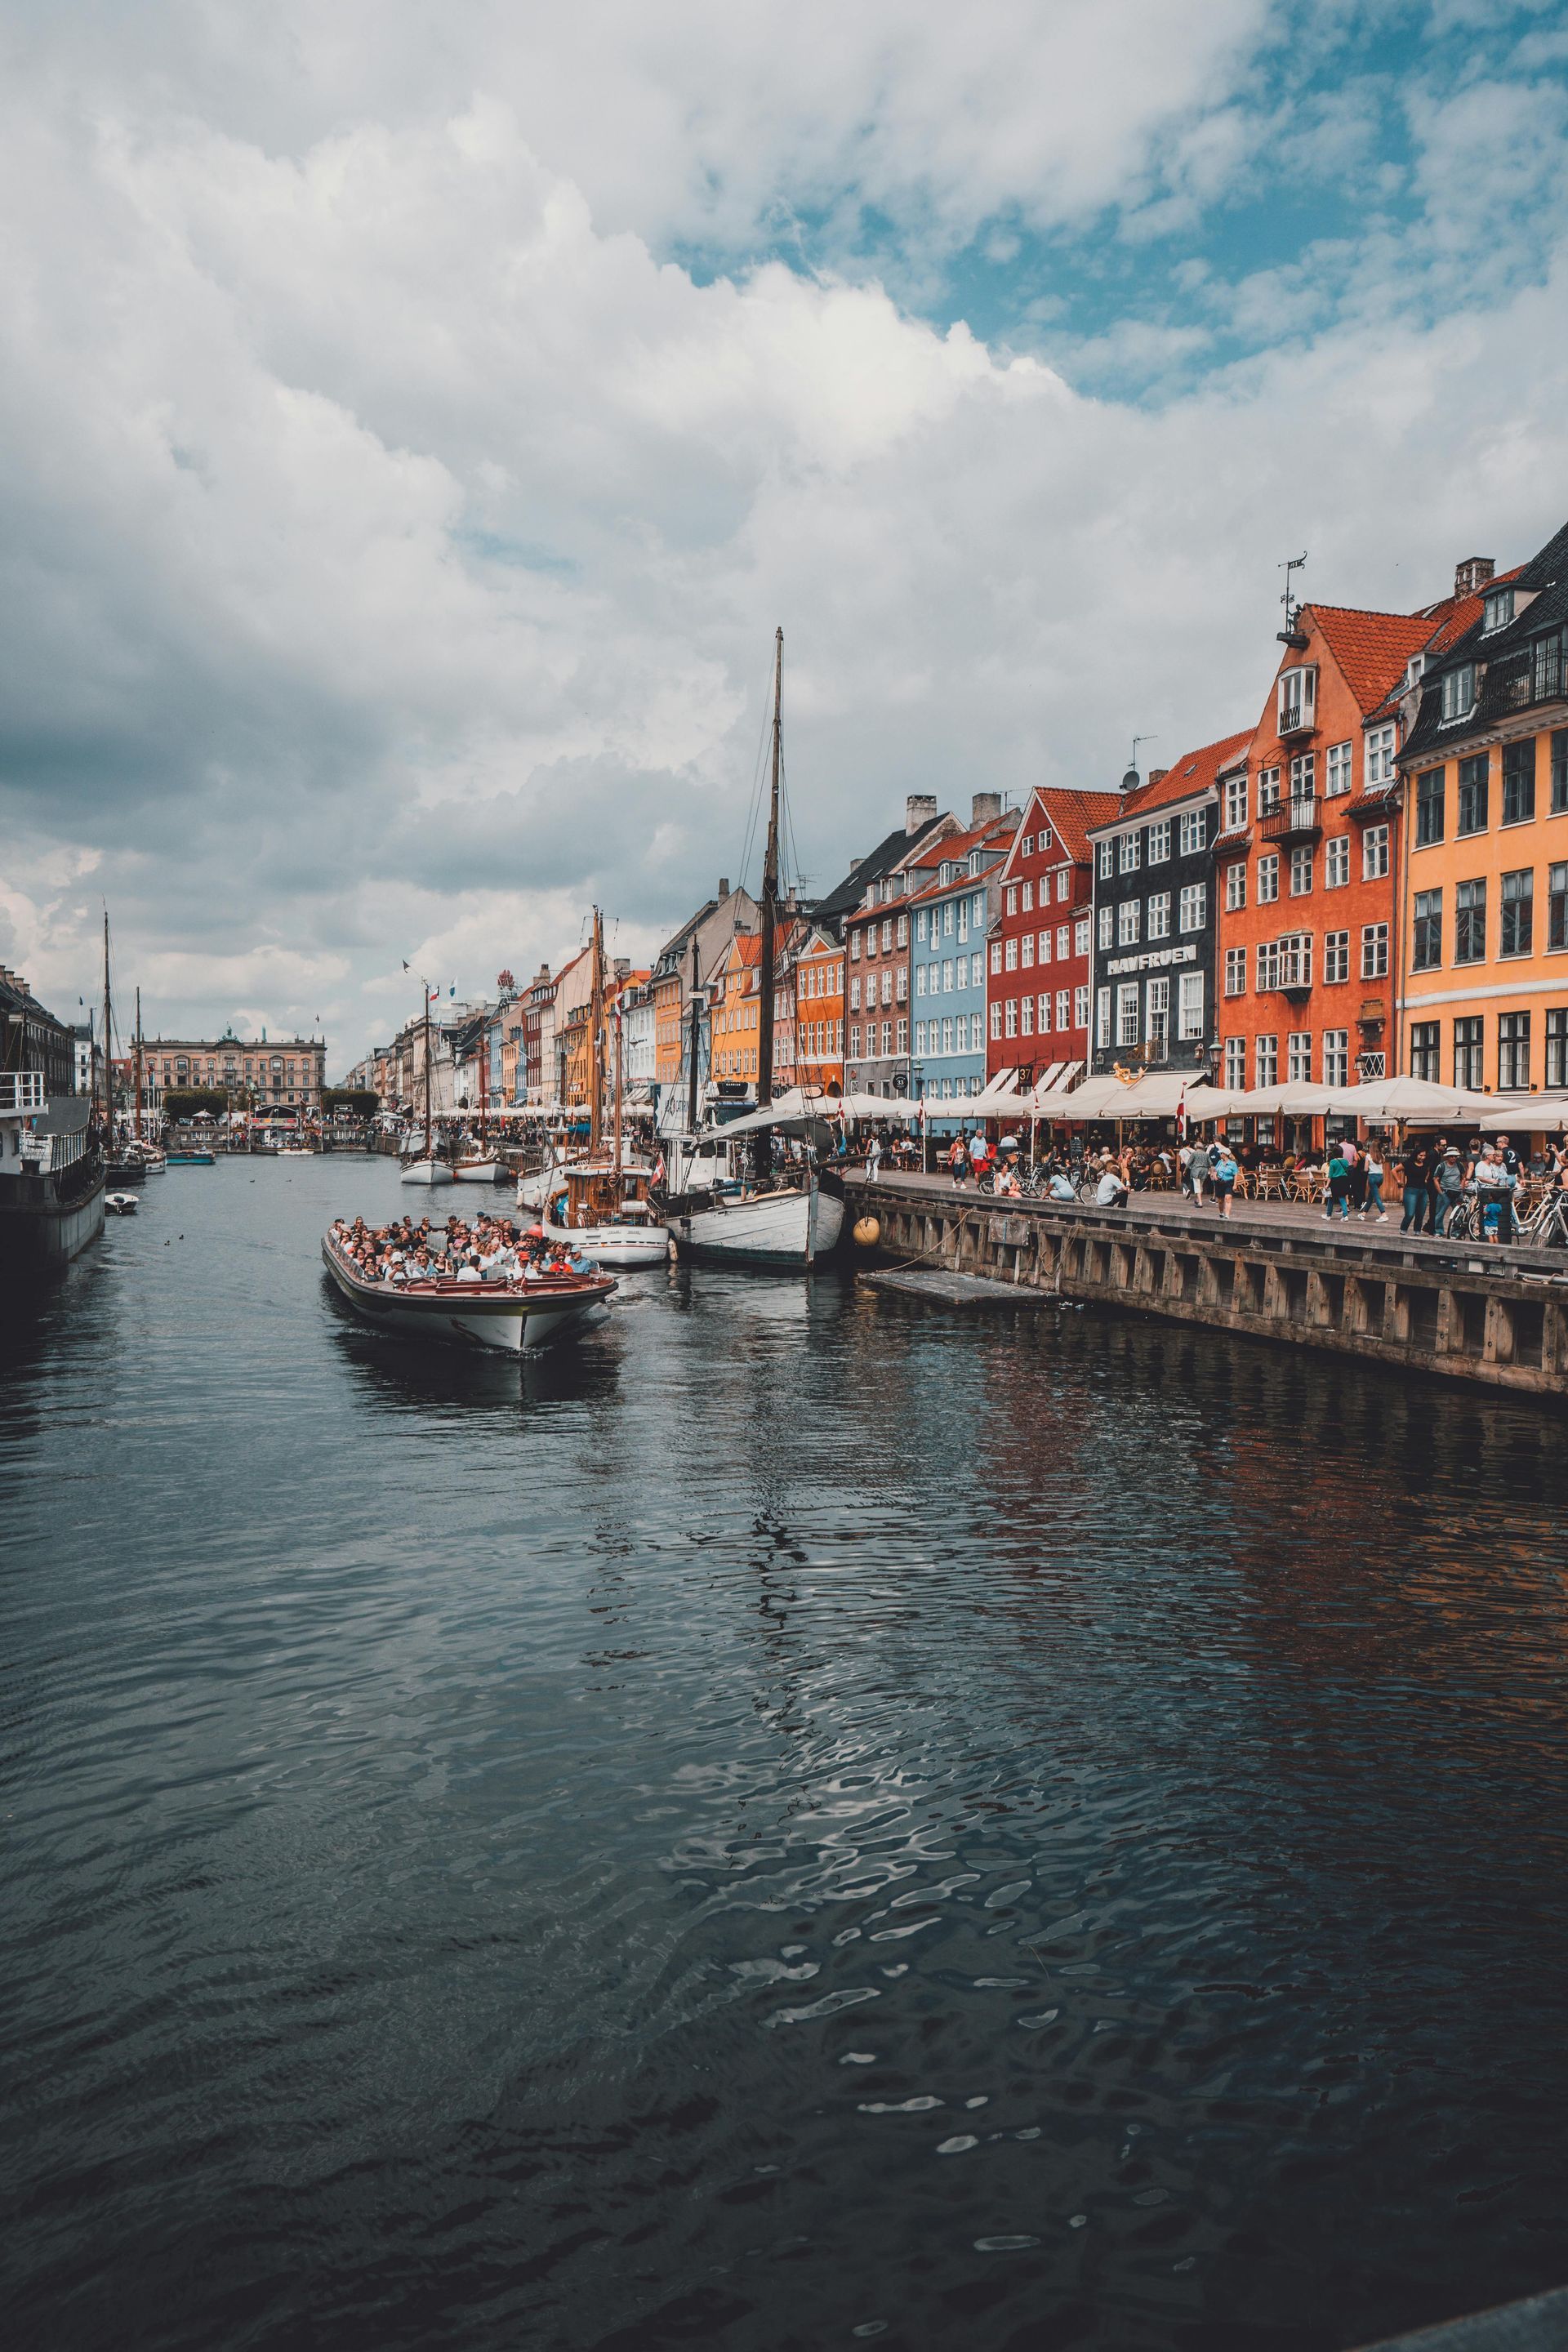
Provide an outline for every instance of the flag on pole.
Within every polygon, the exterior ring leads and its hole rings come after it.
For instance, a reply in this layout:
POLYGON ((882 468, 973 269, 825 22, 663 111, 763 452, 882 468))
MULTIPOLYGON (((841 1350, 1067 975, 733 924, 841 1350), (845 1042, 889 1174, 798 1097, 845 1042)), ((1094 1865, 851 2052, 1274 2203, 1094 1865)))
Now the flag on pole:
POLYGON ((1184 1143, 1187 1138, 1187 1122, 1185 1106, 1185 1091, 1184 1079, 1179 1097, 1177 1111, 1178 1139, 1184 1143))

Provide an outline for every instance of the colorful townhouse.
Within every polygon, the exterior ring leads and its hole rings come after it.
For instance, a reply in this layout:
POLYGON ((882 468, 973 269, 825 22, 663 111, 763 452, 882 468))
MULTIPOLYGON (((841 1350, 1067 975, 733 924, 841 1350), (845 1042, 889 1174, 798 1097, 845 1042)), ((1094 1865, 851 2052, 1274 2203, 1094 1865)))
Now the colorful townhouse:
POLYGON ((963 1105, 984 1090, 987 1056, 987 944, 1001 905, 1001 872, 1021 823, 1020 811, 1001 811, 999 794, 974 794, 971 827, 921 851, 912 871, 920 879, 907 912, 913 919, 910 967, 913 1024, 912 1092, 927 1103, 931 1133, 950 1132, 965 1118, 963 1105))
POLYGON ((1398 968, 1397 873, 1401 816, 1398 768, 1402 698, 1425 661, 1466 614, 1467 575, 1462 566, 1456 595, 1407 615, 1311 604, 1300 608, 1283 636, 1285 648, 1246 761, 1223 779, 1215 847, 1221 1083, 1235 1089, 1295 1083, 1341 1087, 1389 1075, 1398 968))
POLYGON ((710 987, 711 1041, 710 1075, 715 1081, 742 1082, 753 1088, 757 1080, 761 998, 760 981, 761 938, 756 932, 736 932, 725 949, 710 987))
POLYGON ((1399 756, 1408 816, 1402 866, 1401 1057, 1409 1074, 1468 1088, 1568 1090, 1568 525, 1528 562, 1500 578, 1489 559, 1472 559, 1466 624, 1423 667, 1405 700, 1409 730, 1399 756))
POLYGON ((1250 733, 1244 730, 1184 754, 1170 768, 1153 771, 1144 783, 1130 770, 1113 819, 1087 828, 1095 856, 1091 974, 1093 1029, 1089 1057, 1095 1074, 1145 1066, 1200 1074, 1214 1066, 1215 934, 1215 847, 1221 803, 1246 776, 1250 733))
POLYGON ((904 828, 888 835, 869 856, 854 862, 849 886, 855 893, 846 907, 842 889, 827 906, 815 909, 817 921, 834 919, 834 908, 841 906, 847 976, 845 1089, 905 1098, 911 1089, 910 1009, 910 927, 908 899, 917 884, 916 861, 939 841, 959 830, 952 814, 938 815, 935 796, 908 795, 904 828))
POLYGON ((1059 1085, 1085 1066, 1089 1049, 1093 858, 1087 828, 1111 821, 1120 806, 1119 795, 1052 786, 1034 790, 1000 871, 1000 917, 989 943, 986 1083, 1014 1071, 1020 1092, 1026 1092, 1054 1069, 1059 1085))
POLYGON ((837 1097, 844 1090, 846 1010, 846 950, 836 932, 815 920, 805 927, 795 957, 789 998, 794 1044, 794 1082, 837 1097))

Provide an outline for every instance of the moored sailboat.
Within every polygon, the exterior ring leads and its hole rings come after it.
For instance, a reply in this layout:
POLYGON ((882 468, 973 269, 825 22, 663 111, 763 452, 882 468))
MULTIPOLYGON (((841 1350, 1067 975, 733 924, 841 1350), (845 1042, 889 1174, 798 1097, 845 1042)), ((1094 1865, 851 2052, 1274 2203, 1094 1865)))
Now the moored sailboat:
POLYGON ((668 1254, 668 1235, 649 1199, 650 1171, 626 1165, 623 1154, 624 1075, 619 1007, 616 1009, 613 1105, 613 1144, 607 1160, 604 1155, 602 1129, 602 1081, 604 1016, 603 917, 595 908, 593 988, 590 1004, 590 1130, 587 1158, 558 1171, 542 1196, 544 1231, 551 1238, 573 1243, 595 1262, 627 1271, 665 1264, 668 1254))
POLYGON ((402 1183, 430 1187, 453 1181, 453 1172, 449 1164, 438 1158, 435 1146, 432 1118, 431 1044, 429 1010, 430 991, 427 983, 421 980, 424 1000, 423 1026, 423 1069, 424 1122, 423 1149, 418 1156, 405 1161, 399 1173, 402 1183))

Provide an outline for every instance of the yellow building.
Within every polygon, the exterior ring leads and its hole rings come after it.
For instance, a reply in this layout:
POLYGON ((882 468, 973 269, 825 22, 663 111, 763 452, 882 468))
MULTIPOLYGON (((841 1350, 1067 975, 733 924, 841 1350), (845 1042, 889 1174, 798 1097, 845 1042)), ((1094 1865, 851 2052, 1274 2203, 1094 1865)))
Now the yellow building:
POLYGON ((744 1079, 754 1086, 758 1072, 761 940, 755 933, 736 933, 730 941, 712 982, 711 1041, 711 1074, 714 1079, 744 1079))
POLYGON ((1481 611, 1412 685, 1401 764, 1405 792, 1400 1001, 1401 1066, 1415 1076, 1468 1087, 1514 1092, 1568 1089, 1568 530, 1567 526, 1530 562, 1500 578, 1485 558, 1471 562, 1481 611))

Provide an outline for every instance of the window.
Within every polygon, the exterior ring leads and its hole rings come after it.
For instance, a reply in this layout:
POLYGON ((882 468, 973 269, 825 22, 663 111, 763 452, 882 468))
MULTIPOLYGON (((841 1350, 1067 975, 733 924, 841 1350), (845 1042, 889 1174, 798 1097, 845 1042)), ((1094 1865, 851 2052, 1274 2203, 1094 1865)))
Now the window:
POLYGON ((1072 1025, 1082 1030, 1088 1028, 1089 991, 1087 985, 1079 985, 1072 992, 1072 1025))
POLYGON ((1330 1087, 1343 1087, 1349 1083, 1349 1032, 1343 1029, 1325 1030, 1322 1038, 1322 1065, 1321 1084, 1330 1087))
POLYGON ((1033 1035, 1034 1001, 1032 996, 1025 996, 1020 1000, 1019 1008, 1021 1034, 1026 1036, 1033 1035))
POLYGON ((1502 751, 1502 803, 1501 822, 1504 825, 1530 821, 1535 814, 1536 770, 1536 745, 1534 736, 1505 745, 1502 751))
POLYGON ((1566 666, 1564 657, 1568 653, 1568 631, 1559 630, 1533 640, 1531 650, 1531 698, 1536 701, 1558 698, 1563 691, 1566 666))
POLYGON ((1361 936, 1361 976, 1363 980, 1385 977, 1388 969, 1389 925, 1385 922, 1363 926, 1361 936))
POLYGON ((1051 1001, 1048 994, 1041 992, 1037 1000, 1037 1024, 1039 1034, 1048 1034, 1051 1027, 1051 1001))
MULTIPOLYGON (((907 1018, 897 1021, 895 1049, 900 1055, 907 1055, 909 1048, 909 1024, 907 1018)), ((886 1024, 884 1024, 884 1042, 886 1038, 886 1024)))
POLYGON ((1181 975, 1179 999, 1179 1035, 1183 1041, 1201 1041, 1205 1035, 1204 978, 1200 971, 1187 971, 1181 975))
POLYGON ((1206 845, 1207 833, 1206 810, 1200 808, 1196 810, 1183 813, 1179 820, 1179 852, 1183 857, 1201 853, 1206 845))
POLYGON ((1109 1048, 1110 1040, 1111 992, 1110 987, 1101 987, 1096 992, 1096 1044, 1100 1048, 1109 1048))
POLYGON ((953 1023, 952 1017, 944 1017, 941 1024, 941 1052, 944 1055, 950 1055, 953 1049, 953 1023))
POLYGON ((1114 928, 1115 919, 1114 910, 1108 905, 1102 905, 1098 911, 1098 939, 1100 949, 1110 949, 1114 944, 1114 928))
POLYGON ((1018 896, 1016 886, 1008 886, 1005 892, 1005 911, 1007 916, 1014 916, 1018 912, 1017 899, 1018 896))
POLYGON ((1172 822, 1168 818, 1152 823, 1148 828, 1148 848, 1147 862, 1151 865, 1166 862, 1170 859, 1172 845, 1172 822))
POLYGON ((1410 1034, 1411 1075, 1416 1077, 1433 1083, 1440 1082, 1440 1023, 1432 1021, 1413 1024, 1410 1034))
POLYGON ((1006 1002, 1005 1011, 1005 1034, 1008 1038, 1017 1035, 1017 1001, 1010 998, 1006 1002))
POLYGON ((1440 767, 1422 773, 1416 780, 1415 804, 1415 845, 1419 847, 1439 843, 1444 839, 1446 770, 1440 767))
POLYGON ((1352 786, 1352 744, 1347 740, 1329 747, 1326 755, 1326 772, 1325 792, 1327 796, 1336 796, 1350 793, 1352 786))
POLYGON ((1132 1046, 1139 1043, 1140 991, 1136 982, 1125 982, 1119 985, 1117 992, 1117 1042, 1120 1046, 1132 1046))
POLYGON ((1390 845, 1391 829, 1387 823, 1365 826, 1363 835, 1363 879, 1370 880, 1386 877, 1390 869, 1390 845))
MULTIPOLYGON (((922 908, 916 910, 916 940, 923 942, 927 938, 928 908, 922 908)), ((851 958, 858 958, 859 951, 859 938, 858 933, 852 935, 850 945, 851 958)))
POLYGON ((1168 937, 1170 932, 1171 908, 1171 893, 1165 892, 1152 895, 1147 904, 1147 938, 1152 940, 1168 937))
POLYGON ((1391 724, 1367 731, 1363 759, 1363 776, 1366 789, 1381 788, 1395 782, 1396 742, 1394 727, 1391 724))
POLYGON ((1032 881, 1026 880, 1021 885, 1021 908, 1024 912, 1032 911, 1034 901, 1034 887, 1032 881))
POLYGON ((1206 916, 1206 884, 1197 883, 1184 887, 1180 892, 1179 908, 1180 930, 1184 934, 1203 929, 1206 916))
MULTIPOLYGON (((967 898, 958 900, 956 912, 957 938, 961 940, 967 940, 969 933, 969 902, 967 898)), ((884 938, 884 947, 889 942, 884 938)))
POLYGON ((893 923, 891 918, 887 918, 882 920, 881 930, 881 946, 884 952, 891 951, 893 944, 893 923))
POLYGON ((1533 869, 1524 869, 1505 873, 1501 879, 1499 956, 1524 956, 1533 952, 1533 869))
MULTIPOLYGON (((891 1003, 893 992, 893 974, 890 968, 884 968, 881 976, 881 1003, 885 1007, 891 1003)), ((903 976, 901 970, 899 977, 903 976)))
MULTIPOLYGON (((994 1002, 989 1008, 990 1028, 990 1035, 993 1040, 1000 1040, 1002 1033, 1002 1006, 1000 1002, 994 1002)), ((926 1048, 917 1040, 917 1052, 923 1052, 926 1048)))
POLYGON ((1047 929, 1041 929, 1037 936, 1038 961, 1042 964, 1047 963, 1051 957, 1051 932, 1047 929))
POLYGON ((1310 1083, 1311 1075, 1312 1040, 1311 1033, 1290 1033, 1288 1041, 1288 1079, 1289 1083, 1310 1083))
POLYGON ((1140 865, 1141 848, 1141 835, 1133 830, 1120 838, 1118 862, 1119 871, 1125 873, 1137 870, 1140 865))
POLYGON ((1258 861, 1258 901, 1260 905, 1276 902, 1279 894, 1279 860, 1278 853, 1271 852, 1259 856, 1258 861))
POLYGON ((851 1024, 849 1027, 849 1043, 848 1046, 849 1055, 853 1058, 858 1058, 860 1054, 860 1029, 858 1024, 851 1024))
POLYGON ((1481 1016, 1468 1016, 1456 1019, 1453 1025, 1453 1046, 1454 1083, 1457 1087, 1478 1091, 1483 1087, 1484 1055, 1481 1016))
POLYGON ((1458 796, 1457 834, 1461 836, 1485 831, 1488 824, 1488 755, 1483 753, 1460 761, 1458 771, 1458 796))
POLYGON ((992 942, 990 949, 990 969, 993 973, 1000 973, 1002 970, 1002 945, 999 940, 992 942))
POLYGON ((1141 916, 1141 901, 1135 899, 1123 902, 1117 911, 1117 944, 1123 946, 1138 943, 1140 936, 1141 916))
POLYGON ((1548 950, 1568 949, 1568 864, 1558 863, 1548 868, 1548 950))
POLYGON ((1238 1037, 1227 1037, 1225 1042, 1225 1081, 1227 1090, 1241 1091, 1246 1088, 1246 1039, 1238 1037))
POLYGON ((1034 847, 1034 836, 1030 835, 1024 835, 1019 844, 1019 853, 1022 857, 1026 858, 1032 855, 1034 847))
POLYGON ((1225 785, 1225 831, 1239 830, 1247 825, 1248 815, 1248 781, 1245 772, 1239 776, 1229 779, 1225 785))
POLYGON ((942 992, 952 992, 953 982, 953 964, 952 960, 944 960, 941 967, 942 978, 942 992))
POLYGON ((954 929, 954 902, 950 899, 944 902, 942 909, 943 936, 952 937, 954 929))
POLYGON ((1326 984, 1348 982, 1350 975, 1350 934, 1347 929, 1325 933, 1323 943, 1323 979, 1326 984))
POLYGON ((1019 950, 1019 963, 1023 969, 1031 969, 1034 962, 1035 936, 1031 933, 1023 935, 1018 942, 1019 950))
POLYGON ((896 943, 900 949, 909 945, 909 920, 907 912, 899 914, 896 923, 896 943))
POLYGON ((1531 1016, 1528 1011, 1500 1013, 1498 1017, 1498 1085, 1500 1089, 1527 1091, 1530 1084, 1529 1071, 1531 1016))
POLYGON ((1010 936, 1005 942, 1005 969, 1012 971, 1017 968, 1017 940, 1010 936))
MULTIPOLYGON (((917 1055, 924 1056, 927 1050, 927 1024, 923 1021, 917 1021, 915 1024, 915 1051, 917 1055)), ((992 1010, 993 1017, 993 1034, 995 1034, 995 1016, 997 1008, 994 1006, 992 1010)))
MULTIPOLYGON (((1079 957, 1087 957, 1089 951, 1090 939, 1089 918, 1086 915, 1078 919, 1073 928, 1074 950, 1079 957)), ((1059 935, 1062 944, 1062 953, 1066 954, 1066 931, 1065 927, 1059 935)))
POLYGON ((1246 908, 1247 901, 1247 866, 1245 862, 1235 862, 1226 868, 1226 911, 1236 911, 1246 908))
POLYGON ((1553 731, 1551 743, 1550 783, 1551 811, 1554 814, 1568 812, 1568 730, 1553 731))
POLYGON ((1316 755, 1312 751, 1293 756, 1289 762, 1289 792, 1292 802, 1315 797, 1316 755))
POLYGON ((1170 989, 1168 976, 1151 977, 1145 984, 1145 1019, 1144 1036, 1156 1058, 1166 1059, 1169 1043, 1169 1009, 1170 989))
POLYGON ((1226 949, 1225 963, 1225 992, 1227 997, 1237 997, 1245 994, 1247 988, 1247 952, 1245 948, 1226 949))
POLYGON ((1568 1008, 1552 1008, 1546 1013, 1546 1056, 1545 1083, 1548 1087, 1568 1087, 1568 1008))
POLYGON ((900 1004, 907 1003, 909 991, 908 984, 908 965, 900 964, 896 975, 895 992, 896 1002, 900 1004))
POLYGON ((1260 816, 1270 812, 1279 806, 1280 796, 1280 768, 1277 765, 1259 769, 1258 783, 1258 812, 1260 816))
MULTIPOLYGON (((851 978, 849 987, 849 1008, 852 1013, 858 1013, 860 1009, 860 978, 857 975, 851 978)), ((922 966, 922 980, 924 968, 922 966)))
POLYGON ((1454 961, 1456 964, 1481 961, 1486 958, 1486 880, 1482 878, 1458 883, 1456 892, 1454 961))
POLYGON ((1313 886, 1314 853, 1310 844, 1293 848, 1290 854, 1289 882, 1290 896, 1310 895, 1313 886))
POLYGON ((1066 1030, 1069 1025, 1069 1013, 1070 1008, 1069 992, 1064 989, 1056 993, 1056 1007, 1057 1025, 1059 1030, 1066 1030))
POLYGON ((1065 902, 1068 899, 1070 892, 1070 873, 1064 867, 1058 872, 1056 896, 1058 902, 1065 902))
POLYGON ((1415 971, 1432 970, 1440 967, 1442 957, 1442 892, 1440 888, 1415 894, 1411 967, 1415 971))
POLYGON ((1100 877, 1109 879, 1114 872, 1114 844, 1110 840, 1102 840, 1098 846, 1098 871, 1100 877))
MULTIPOLYGON (((1069 952, 1069 927, 1066 925, 1058 926, 1056 936, 1056 950, 1058 960, 1068 960, 1069 952)), ((1083 935, 1079 952, 1088 952, 1087 922, 1080 926, 1083 935)))
POLYGON ((1475 703, 1475 667, 1473 664, 1463 664, 1447 672, 1441 681, 1442 723, 1452 724, 1468 716, 1475 703))
POLYGON ((1350 878, 1350 850, 1349 836, 1342 835, 1326 841, 1324 854, 1324 887, 1330 889, 1347 886, 1350 878))
POLYGON ((1257 1087, 1272 1087, 1278 1083, 1278 1035, 1271 1034, 1258 1034, 1255 1041, 1254 1082, 1257 1087))
POLYGON ((1489 593, 1484 601, 1484 620, 1483 634, 1489 635, 1509 625, 1514 615, 1514 592, 1510 587, 1489 593))
POLYGON ((1279 680, 1279 730, 1282 735, 1315 725, 1316 669, 1303 667, 1283 670, 1279 680))

